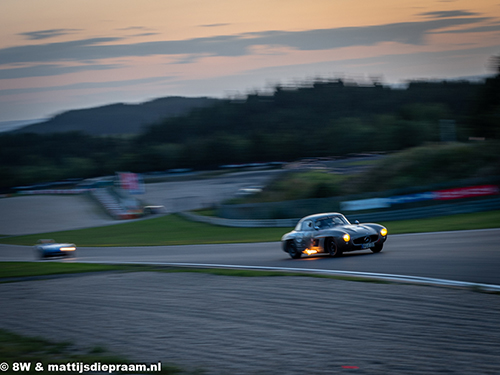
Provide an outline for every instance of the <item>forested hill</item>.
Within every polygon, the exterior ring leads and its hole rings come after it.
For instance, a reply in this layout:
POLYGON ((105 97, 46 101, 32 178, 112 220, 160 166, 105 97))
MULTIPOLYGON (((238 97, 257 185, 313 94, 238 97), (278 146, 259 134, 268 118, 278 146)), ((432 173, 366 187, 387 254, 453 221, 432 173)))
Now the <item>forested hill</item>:
POLYGON ((193 109, 212 105, 219 100, 202 97, 193 98, 181 97, 166 97, 139 104, 113 104, 105 106, 64 112, 44 122, 24 127, 12 132, 19 133, 36 133, 41 134, 79 131, 93 135, 137 134, 143 131, 145 126, 167 118, 188 114, 193 109))
POLYGON ((142 149, 161 144, 175 144, 187 147, 183 162, 187 164, 217 165, 217 163, 280 160, 292 160, 301 157, 339 155, 354 152, 397 150, 440 139, 439 119, 456 120, 459 136, 473 136, 476 129, 471 129, 470 116, 475 110, 480 93, 484 88, 484 83, 473 83, 465 81, 421 82, 411 82, 407 88, 397 89, 377 84, 366 86, 334 80, 323 82, 316 82, 308 86, 289 88, 277 87, 272 94, 252 94, 243 99, 222 101, 216 105, 194 111, 190 115, 166 120, 151 127, 136 139, 137 145, 142 149))
MULTIPOLYGON (((117 126, 122 134, 138 132, 126 129, 128 119, 140 117, 145 124, 161 117, 159 107, 175 99, 167 98, 140 105, 144 117, 126 113, 133 106, 119 105, 104 107, 86 111, 72 111, 58 116, 48 123, 55 124, 64 119, 75 119, 87 133, 77 132, 42 134, 6 132, 0 135, 0 188, 31 184, 35 182, 57 181, 66 178, 85 178, 112 174, 116 171, 146 172, 180 168, 208 169, 227 164, 281 161, 289 161, 312 157, 338 156, 362 152, 389 152, 441 141, 440 120, 455 120, 456 141, 468 142, 470 137, 500 140, 500 72, 484 82, 473 83, 464 81, 414 82, 402 90, 376 84, 358 85, 337 80, 321 81, 297 87, 276 87, 272 94, 255 93, 243 98, 219 100, 200 99, 206 107, 193 109, 187 114, 161 120, 132 137, 104 137, 88 134, 92 128, 94 134, 111 134, 110 127, 117 126), (115 110, 118 116, 110 116, 115 110)), ((43 125, 25 128, 27 131, 43 125)))

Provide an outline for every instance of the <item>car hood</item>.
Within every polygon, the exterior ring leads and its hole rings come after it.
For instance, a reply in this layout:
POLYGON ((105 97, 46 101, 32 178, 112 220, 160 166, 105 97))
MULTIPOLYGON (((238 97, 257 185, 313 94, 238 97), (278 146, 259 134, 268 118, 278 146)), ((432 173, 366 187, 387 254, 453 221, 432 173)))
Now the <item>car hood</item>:
POLYGON ((64 243, 61 244, 59 243, 55 244, 45 244, 37 245, 45 249, 52 250, 56 250, 62 247, 72 247, 76 246, 74 244, 64 243))
POLYGON ((343 230, 348 233, 351 237, 357 237, 369 235, 378 233, 377 232, 377 231, 371 227, 363 225, 345 225, 340 228, 339 229, 343 230))

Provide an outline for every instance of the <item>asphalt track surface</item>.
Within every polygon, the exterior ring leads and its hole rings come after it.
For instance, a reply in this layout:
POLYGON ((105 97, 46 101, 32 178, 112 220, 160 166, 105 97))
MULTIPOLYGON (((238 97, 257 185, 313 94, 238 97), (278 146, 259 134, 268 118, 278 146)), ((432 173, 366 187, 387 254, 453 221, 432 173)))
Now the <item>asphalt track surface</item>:
MULTIPOLYGON (((321 269, 358 272, 379 273, 434 278, 466 282, 500 285, 500 229, 488 229, 484 230, 459 231, 398 235, 389 236, 382 252, 374 255, 369 251, 347 253, 338 259, 322 255, 293 260, 281 250, 281 244, 277 242, 245 244, 227 244, 112 248, 108 247, 79 248, 73 261, 84 262, 129 262, 188 263, 224 265, 321 269)), ((32 247, 5 245, 0 245, 0 260, 9 261, 28 261, 36 259, 32 247)))

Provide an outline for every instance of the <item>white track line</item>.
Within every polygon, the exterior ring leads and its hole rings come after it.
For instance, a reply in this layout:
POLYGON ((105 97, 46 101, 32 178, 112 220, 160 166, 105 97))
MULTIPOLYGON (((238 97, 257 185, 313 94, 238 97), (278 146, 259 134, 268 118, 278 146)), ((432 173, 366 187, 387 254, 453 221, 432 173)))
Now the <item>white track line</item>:
POLYGON ((252 266, 231 265, 217 264, 183 263, 154 262, 109 262, 87 261, 81 263, 93 263, 113 265, 131 265, 136 264, 140 265, 163 266, 194 268, 211 268, 234 269, 262 270, 288 272, 312 273, 341 276, 347 276, 364 278, 368 280, 375 280, 427 285, 455 287, 474 289, 483 291, 500 292, 500 285, 487 284, 432 278, 378 273, 316 269, 280 267, 252 266))

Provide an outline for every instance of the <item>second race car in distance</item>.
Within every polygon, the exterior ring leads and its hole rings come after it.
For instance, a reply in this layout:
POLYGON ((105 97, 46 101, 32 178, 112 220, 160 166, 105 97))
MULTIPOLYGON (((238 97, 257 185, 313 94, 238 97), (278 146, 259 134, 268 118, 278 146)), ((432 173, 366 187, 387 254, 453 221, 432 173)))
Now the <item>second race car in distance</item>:
POLYGON ((327 253, 334 257, 339 257, 342 253, 352 251, 370 249, 373 253, 377 253, 381 251, 387 238, 387 230, 384 226, 375 223, 351 224, 344 215, 337 213, 321 213, 302 218, 291 232, 285 234, 282 238, 282 250, 288 253, 292 259, 299 259, 303 254, 308 255, 323 253, 327 253))
POLYGON ((76 248, 75 244, 69 243, 57 243, 52 239, 42 239, 37 241, 37 243, 34 247, 37 258, 44 259, 50 257, 64 256, 69 257, 74 257, 76 253, 76 248))

